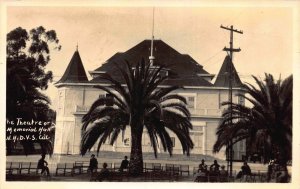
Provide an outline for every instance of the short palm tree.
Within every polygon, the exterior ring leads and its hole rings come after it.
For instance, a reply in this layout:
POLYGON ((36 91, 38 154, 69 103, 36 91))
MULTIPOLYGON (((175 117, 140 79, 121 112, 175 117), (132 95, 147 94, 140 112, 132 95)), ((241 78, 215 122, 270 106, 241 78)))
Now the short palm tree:
MULTIPOLYGON (((253 105, 251 108, 241 104, 232 103, 232 112, 228 108, 223 114, 223 118, 217 130, 217 140, 214 146, 214 151, 217 152, 232 139, 234 144, 235 143, 246 138, 249 142, 247 150, 251 153, 259 152, 263 155, 266 162, 272 158, 276 158, 282 165, 286 165, 286 161, 291 160, 292 138, 292 93, 293 87, 292 76, 290 76, 284 80, 275 81, 271 74, 265 74, 264 82, 253 76, 259 88, 247 83, 245 86, 246 95, 239 94, 253 105)), ((228 102, 223 105, 229 105, 228 102)))
POLYGON ((190 120, 190 114, 186 106, 186 100, 184 97, 174 94, 169 93, 181 87, 175 86, 171 86, 163 88, 158 87, 167 77, 160 74, 163 66, 153 68, 143 60, 133 68, 126 60, 125 70, 117 66, 124 80, 125 86, 106 73, 99 77, 112 83, 109 87, 101 86, 95 86, 113 97, 113 99, 109 97, 102 97, 98 99, 93 103, 88 112, 82 119, 83 124, 82 128, 81 153, 83 156, 98 140, 98 146, 97 150, 98 154, 101 146, 106 140, 110 140, 110 144, 113 145, 120 133, 124 133, 127 126, 130 126, 131 133, 130 173, 137 175, 143 171, 142 139, 143 130, 146 129, 152 146, 154 151, 155 157, 157 157, 158 143, 159 138, 163 147, 164 151, 168 151, 171 156, 173 147, 169 131, 175 133, 182 145, 183 153, 189 155, 190 151, 193 147, 193 143, 188 132, 192 127, 190 120), (107 103, 110 103, 114 106, 106 106, 107 103))

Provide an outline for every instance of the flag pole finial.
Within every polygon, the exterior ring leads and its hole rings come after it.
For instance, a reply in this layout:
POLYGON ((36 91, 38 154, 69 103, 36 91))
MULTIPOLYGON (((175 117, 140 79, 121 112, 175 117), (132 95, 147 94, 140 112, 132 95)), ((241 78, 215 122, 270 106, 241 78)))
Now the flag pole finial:
POLYGON ((151 50, 149 58, 150 62, 150 65, 153 66, 154 61, 155 57, 153 55, 153 50, 154 36, 154 19, 155 7, 153 7, 152 22, 152 31, 151 46, 151 50))

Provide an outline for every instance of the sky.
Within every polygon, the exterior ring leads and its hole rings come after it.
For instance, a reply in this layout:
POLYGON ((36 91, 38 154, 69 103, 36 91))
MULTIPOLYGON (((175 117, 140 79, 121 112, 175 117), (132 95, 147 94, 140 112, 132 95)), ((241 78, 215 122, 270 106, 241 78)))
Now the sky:
MULTIPOLYGON (((217 74, 227 53, 221 49, 229 45, 229 31, 220 28, 220 25, 227 26, 233 25, 235 29, 242 30, 243 34, 234 33, 234 48, 241 48, 241 52, 234 54, 233 62, 242 81, 247 82, 253 82, 252 75, 263 78, 265 73, 272 73, 276 79, 280 76, 284 78, 293 73, 293 13, 291 7, 229 7, 216 7, 155 7, 154 14, 154 38, 162 40, 181 53, 190 55, 210 73, 217 74)), ((48 30, 52 29, 56 31, 62 47, 61 51, 51 51, 51 60, 46 69, 53 71, 54 77, 54 82, 59 80, 63 74, 77 46, 86 71, 91 71, 95 69, 117 52, 124 52, 145 39, 151 39, 153 7, 52 7, 10 6, 7 10, 7 33, 19 26, 28 30, 42 25, 48 30)), ((56 88, 51 83, 49 89, 45 92, 54 100, 57 93, 56 88)))

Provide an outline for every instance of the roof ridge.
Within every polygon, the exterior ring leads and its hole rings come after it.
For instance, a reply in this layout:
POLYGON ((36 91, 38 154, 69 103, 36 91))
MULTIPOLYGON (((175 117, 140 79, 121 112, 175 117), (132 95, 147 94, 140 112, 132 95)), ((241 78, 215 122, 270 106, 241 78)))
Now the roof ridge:
MULTIPOLYGON (((168 75, 170 76, 175 74, 178 75, 178 79, 175 81, 171 78, 165 82, 166 84, 175 85, 181 85, 204 86, 213 86, 212 82, 198 75, 199 74, 210 74, 205 70, 204 70, 202 65, 195 60, 188 54, 182 54, 159 38, 154 41, 154 54, 155 60, 154 65, 164 65, 169 68, 168 75)), ((147 61, 150 54, 151 39, 145 39, 128 50, 122 53, 116 53, 111 57, 105 61, 106 63, 94 70, 99 71, 105 72, 109 74, 117 80, 123 80, 120 77, 114 64, 115 63, 121 68, 125 68, 125 60, 129 62, 133 67, 143 58, 147 61)), ((90 82, 92 83, 103 82, 95 76, 90 82)))

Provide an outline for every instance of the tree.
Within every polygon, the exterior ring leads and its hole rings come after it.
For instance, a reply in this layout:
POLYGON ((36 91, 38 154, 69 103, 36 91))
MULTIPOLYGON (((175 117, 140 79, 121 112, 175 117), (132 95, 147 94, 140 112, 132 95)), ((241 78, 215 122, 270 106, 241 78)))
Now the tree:
POLYGON ((117 81, 107 74, 103 74, 99 77, 112 83, 107 87, 99 85, 95 87, 106 92, 109 96, 98 98, 92 105, 87 114, 83 116, 82 120, 83 124, 82 128, 83 134, 81 142, 81 154, 84 155, 98 140, 98 146, 97 150, 98 154, 101 146, 106 140, 110 140, 111 146, 115 142, 121 131, 123 134, 128 125, 131 131, 130 171, 133 175, 139 175, 143 169, 142 140, 142 136, 144 128, 146 129, 150 139, 151 144, 153 148, 155 157, 157 157, 158 137, 162 144, 164 151, 168 151, 171 156, 173 147, 169 131, 174 132, 177 136, 182 145, 183 153, 189 155, 190 151, 193 147, 193 143, 189 135, 189 130, 193 128, 190 122, 190 114, 186 106, 186 99, 182 96, 169 93, 181 87, 173 86, 162 88, 157 87, 168 77, 160 75, 163 66, 153 68, 142 60, 133 69, 127 61, 124 69, 118 67, 121 75, 122 75, 126 86, 123 86, 121 82, 117 81), (110 103, 114 106, 107 106, 105 105, 110 103))
MULTIPOLYGON (((53 115, 53 111, 49 108, 50 99, 41 92, 47 89, 48 83, 52 81, 53 76, 51 71, 46 71, 46 66, 50 60, 50 52, 49 45, 54 43, 54 49, 60 50, 61 46, 59 45, 59 41, 54 30, 47 31, 44 27, 40 26, 33 29, 28 33, 25 29, 18 27, 7 34, 7 69, 6 108, 6 115, 8 122, 21 118, 25 120, 53 121, 48 115, 51 111, 53 115)), ((25 155, 33 151, 35 142, 28 140, 21 142, 24 149, 25 155)), ((52 141, 40 141, 36 141, 40 144, 43 152, 51 153, 53 146, 48 142, 52 141)), ((7 141, 7 153, 10 154, 12 149, 16 144, 17 142, 7 141)))
MULTIPOLYGON (((252 107, 248 107, 244 105, 233 103, 232 106, 232 117, 230 116, 231 112, 228 108, 223 114, 223 118, 217 130, 217 140, 214 146, 214 152, 218 152, 222 147, 228 144, 229 140, 233 138, 233 144, 239 141, 246 139, 251 142, 248 145, 248 149, 250 153, 256 153, 258 152, 263 155, 265 162, 275 157, 281 164, 286 166, 287 161, 291 160, 292 138, 292 100, 293 80, 292 75, 282 81, 281 78, 276 82, 271 74, 265 74, 264 82, 253 76, 258 88, 250 84, 246 84, 245 86, 246 95, 238 95, 249 101, 252 105, 252 107), (232 125, 230 125, 230 120, 232 121, 232 125)), ((223 104, 229 106, 229 102, 223 104)))

